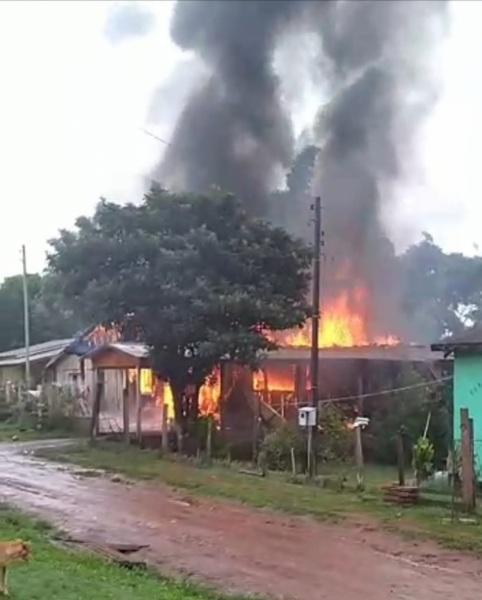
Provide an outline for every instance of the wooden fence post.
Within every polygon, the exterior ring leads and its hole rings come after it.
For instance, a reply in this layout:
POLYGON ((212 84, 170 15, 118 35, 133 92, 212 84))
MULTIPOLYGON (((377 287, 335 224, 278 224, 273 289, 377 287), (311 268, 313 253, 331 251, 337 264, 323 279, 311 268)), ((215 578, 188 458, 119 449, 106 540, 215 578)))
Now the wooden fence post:
POLYGON ((252 445, 252 462, 255 467, 257 465, 258 457, 259 444, 260 426, 260 422, 261 410, 259 393, 254 393, 255 405, 254 403, 253 420, 252 445))
MULTIPOLYGON (((355 428, 355 457, 357 468, 357 488, 362 491, 364 487, 364 462, 362 436, 362 427, 360 425, 355 428)), ((357 410, 359 417, 363 417, 364 409, 364 398, 363 394, 364 390, 363 385, 364 383, 362 375, 359 375, 358 380, 358 387, 357 410)))
POLYGON ((136 433, 137 441, 140 448, 142 445, 142 400, 140 387, 141 369, 139 366, 136 369, 136 424, 136 433))
POLYGON ((401 426, 396 439, 397 451, 397 456, 398 474, 399 486, 405 486, 405 457, 404 440, 404 436, 405 432, 403 426, 401 426))
POLYGON ((469 416, 469 410, 463 407, 460 412, 461 434, 462 466, 462 498, 464 509, 468 512, 473 512, 475 508, 475 481, 474 462, 473 425, 469 416))
POLYGON ((90 430, 90 437, 91 441, 94 441, 98 434, 99 428, 99 419, 101 404, 101 399, 103 388, 103 384, 99 380, 97 372, 95 370, 93 378, 92 392, 94 397, 93 396, 92 412, 90 430))
POLYGON ((364 459, 363 455, 362 434, 362 429, 360 424, 359 426, 355 427, 355 457, 357 469, 357 488, 362 491, 364 487, 364 459))
POLYGON ((125 370, 125 378, 126 386, 123 390, 123 431, 124 441, 127 446, 130 442, 130 434, 129 411, 129 385, 128 372, 129 371, 125 370))
POLYGON ((212 433, 213 419, 211 415, 208 417, 207 426, 207 434, 206 447, 207 457, 208 461, 211 461, 212 455, 212 433))

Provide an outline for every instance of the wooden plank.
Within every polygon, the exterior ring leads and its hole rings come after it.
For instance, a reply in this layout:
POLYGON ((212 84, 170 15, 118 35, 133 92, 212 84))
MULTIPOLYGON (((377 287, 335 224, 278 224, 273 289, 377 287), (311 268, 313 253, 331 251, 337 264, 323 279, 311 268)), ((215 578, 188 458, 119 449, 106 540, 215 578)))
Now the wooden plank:
POLYGON ((92 442, 97 436, 99 428, 99 419, 101 404, 101 398, 103 390, 103 384, 99 381, 97 368, 93 373, 93 388, 92 392, 93 396, 91 421, 90 428, 90 437, 92 442))

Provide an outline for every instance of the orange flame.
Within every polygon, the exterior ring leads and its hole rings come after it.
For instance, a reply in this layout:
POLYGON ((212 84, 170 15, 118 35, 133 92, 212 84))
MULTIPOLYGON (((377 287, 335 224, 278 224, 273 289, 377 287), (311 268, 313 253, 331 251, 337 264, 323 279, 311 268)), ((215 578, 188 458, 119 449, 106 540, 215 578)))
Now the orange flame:
POLYGON ((268 370, 258 370, 253 373, 253 389, 260 392, 274 390, 280 392, 293 392, 295 388, 294 373, 292 369, 276 369, 272 367, 268 370))
MULTIPOLYGON (((343 292, 337 297, 329 302, 321 315, 319 327, 319 348, 336 347, 349 347, 366 346, 371 344, 380 345, 395 345, 401 342, 395 335, 387 335, 371 339, 367 331, 366 320, 363 309, 355 310, 351 306, 364 307, 366 295, 364 289, 360 288, 354 291, 352 303, 348 292, 343 292)), ((311 326, 308 322, 303 328, 274 334, 272 339, 282 346, 306 347, 311 345, 311 326)))

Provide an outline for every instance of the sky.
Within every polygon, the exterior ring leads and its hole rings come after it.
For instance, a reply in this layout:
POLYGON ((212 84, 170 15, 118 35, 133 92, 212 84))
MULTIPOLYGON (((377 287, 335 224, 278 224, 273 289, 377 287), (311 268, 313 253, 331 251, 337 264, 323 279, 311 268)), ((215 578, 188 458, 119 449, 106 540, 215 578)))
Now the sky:
MULTIPOLYGON (((60 228, 72 228, 77 216, 92 213, 101 195, 115 202, 140 201, 150 172, 162 155, 163 144, 142 132, 143 127, 168 140, 184 100, 203 67, 170 41, 169 28, 173 2, 137 2, 139 17, 134 28, 117 21, 117 27, 112 27, 113 20, 132 6, 129 2, 4 2, 0 2, 0 189, 1 206, 0 229, 0 278, 20 272, 20 245, 26 244, 29 272, 43 269, 48 239, 54 237, 60 228), (141 17, 150 12, 154 18, 141 17)), ((482 2, 458 1, 451 4, 450 29, 438 55, 437 68, 441 82, 438 103, 418 136, 415 168, 408 179, 396 184, 395 203, 385 217, 388 230, 399 251, 420 237, 422 231, 429 231, 447 251, 482 252, 482 76, 482 2)), ((307 98, 294 117, 298 125, 313 112, 313 99, 307 98)))

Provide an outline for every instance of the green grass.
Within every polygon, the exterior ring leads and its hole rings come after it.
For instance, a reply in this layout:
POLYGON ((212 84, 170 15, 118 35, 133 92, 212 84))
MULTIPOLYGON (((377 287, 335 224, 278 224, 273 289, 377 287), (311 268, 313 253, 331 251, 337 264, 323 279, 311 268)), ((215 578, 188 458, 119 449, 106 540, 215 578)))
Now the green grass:
POLYGON ((72 435, 64 431, 59 430, 39 431, 30 427, 20 427, 16 424, 4 423, 0 423, 0 442, 23 441, 30 441, 40 439, 48 439, 68 437, 72 435))
POLYGON ((120 443, 110 442, 99 442, 94 447, 82 442, 69 447, 40 450, 43 457, 124 474, 130 478, 159 481, 173 487, 198 495, 229 499, 259 508, 268 508, 293 514, 310 515, 319 520, 339 521, 367 516, 378 521, 380 525, 403 536, 434 539, 446 547, 472 551, 482 555, 482 523, 477 515, 474 523, 465 523, 456 518, 452 523, 450 496, 439 492, 424 492, 420 504, 414 507, 404 509, 383 503, 380 484, 396 480, 396 472, 393 468, 368 466, 366 470, 366 489, 362 494, 355 491, 355 470, 351 467, 330 467, 325 469, 325 485, 293 483, 285 474, 271 473, 264 479, 239 473, 236 465, 229 466, 218 464, 208 467, 203 467, 192 461, 176 458, 160 459, 156 452, 133 447, 127 448, 120 443), (339 481, 345 479, 344 490, 339 490, 339 481))
POLYGON ((51 539, 53 532, 47 524, 37 521, 4 506, 0 506, 0 540, 20 538, 30 542, 32 546, 32 559, 27 563, 9 569, 9 591, 12 600, 130 600, 223 600, 222 596, 196 587, 188 583, 176 582, 160 578, 153 573, 126 569, 114 565, 90 553, 65 550, 52 544, 51 539))

